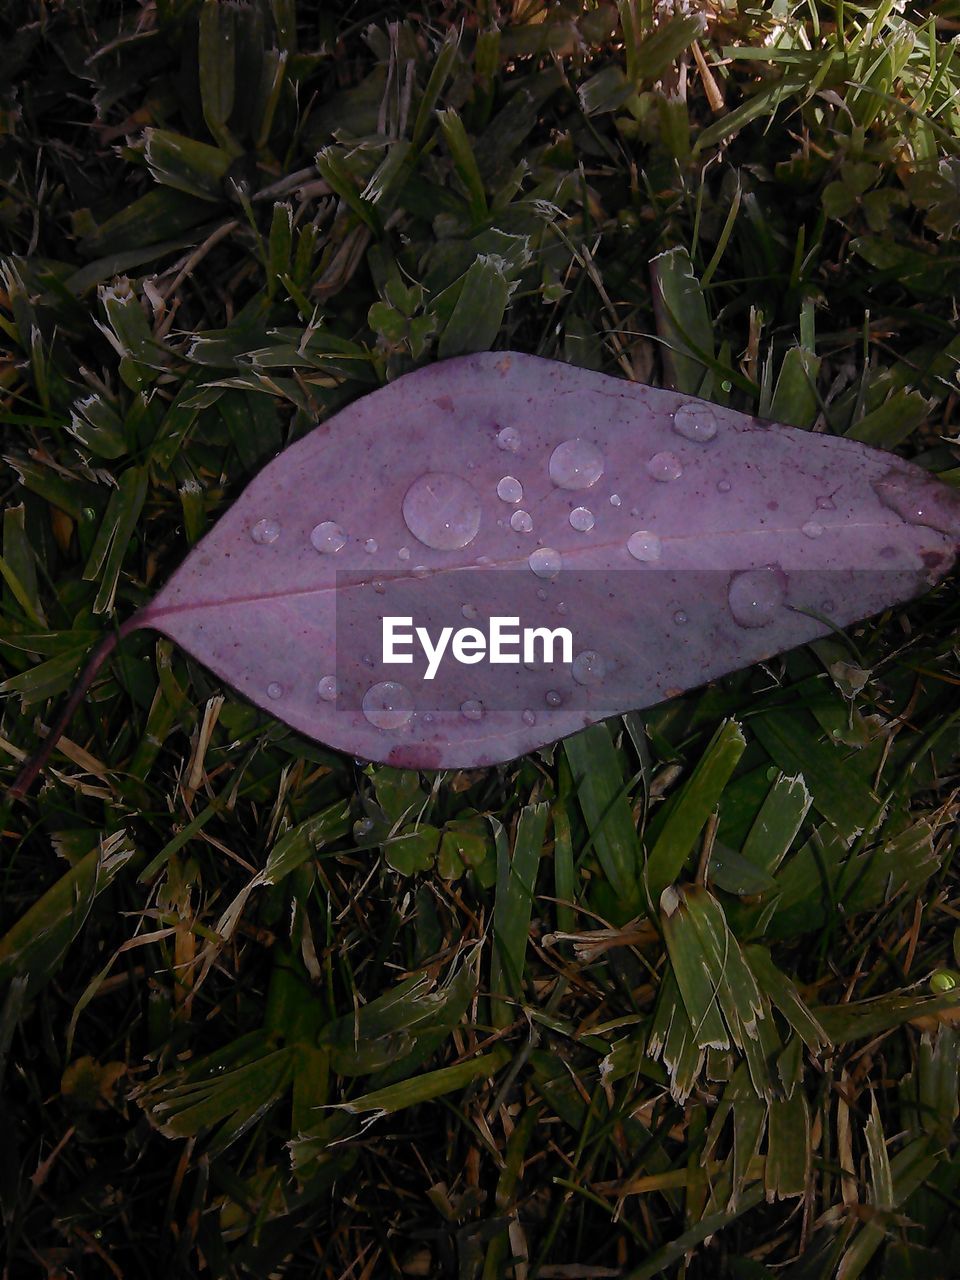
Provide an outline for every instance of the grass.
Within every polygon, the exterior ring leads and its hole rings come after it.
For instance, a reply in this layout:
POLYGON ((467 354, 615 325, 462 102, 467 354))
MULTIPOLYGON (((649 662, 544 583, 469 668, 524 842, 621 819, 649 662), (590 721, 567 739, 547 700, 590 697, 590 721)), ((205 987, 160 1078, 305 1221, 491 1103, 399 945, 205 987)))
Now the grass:
MULTIPOLYGON (((134 633, 116 650, 29 800, 4 807, 0 1035, 4 1111, 0 1193, 8 1276, 426 1277, 897 1277, 952 1275, 957 1240, 960 899, 956 877, 959 605, 951 581, 901 611, 495 769, 422 775, 357 762, 297 736, 236 697, 167 640, 134 633)), ((0 227, 6 247, 0 302, 0 416, 4 429, 2 763, 8 783, 65 696, 89 650, 150 597, 264 461, 338 407, 416 365, 469 350, 506 346, 694 393, 763 416, 897 450, 957 484, 960 101, 957 3, 662 4, 341 5, 9 0, 0 55, 0 227)))

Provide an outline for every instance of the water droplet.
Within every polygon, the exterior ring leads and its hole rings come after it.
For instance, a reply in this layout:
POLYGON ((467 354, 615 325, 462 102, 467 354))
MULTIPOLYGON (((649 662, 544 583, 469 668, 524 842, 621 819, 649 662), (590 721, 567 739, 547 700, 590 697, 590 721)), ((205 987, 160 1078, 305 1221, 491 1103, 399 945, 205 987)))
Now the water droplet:
POLYGON ((589 488, 600 478, 604 469, 604 462, 600 450, 590 442, 579 438, 573 438, 562 443, 554 449, 549 462, 549 475, 554 484, 563 489, 574 490, 589 488))
POLYGON ((522 713, 521 718, 524 724, 528 726, 533 726, 536 722, 536 714, 530 709, 525 709, 522 713))
POLYGON ((821 510, 836 510, 836 505, 832 498, 828 496, 817 497, 816 504, 817 508, 821 510))
POLYGON ((336 677, 332 675, 326 675, 319 680, 317 687, 317 693, 321 700, 329 702, 336 701, 338 690, 336 677))
POLYGON ((250 538, 259 545, 266 545, 274 542, 280 537, 280 525, 278 521, 271 519, 260 519, 250 529, 250 538))
POLYGON ((362 660, 363 664, 369 668, 373 668, 375 665, 375 661, 372 654, 366 653, 368 654, 363 655, 362 660))
POLYGON ((594 527, 595 521, 593 514, 586 508, 582 507, 578 507, 570 511, 569 522, 575 530, 583 532, 588 532, 594 527))
POLYGON ((678 625, 685 625, 688 621, 688 615, 682 610, 676 610, 673 615, 673 622, 678 625))
POLYGON ((496 439, 498 447, 503 450, 516 453, 519 450, 521 442, 521 437, 519 431, 512 427, 506 427, 499 431, 496 439))
POLYGON ((562 565, 562 558, 559 552, 549 547, 539 548, 531 554, 528 560, 529 567, 539 578, 553 578, 560 572, 562 565))
POLYGON ((571 673, 574 680, 583 685, 592 685, 602 680, 606 671, 606 665, 603 659, 596 651, 586 650, 576 655, 571 666, 571 673))
POLYGON ((267 694, 272 699, 279 699, 284 694, 283 686, 278 682, 271 682, 267 687, 267 694))
POLYGON ((372 831, 374 826, 373 819, 366 817, 356 821, 353 825, 353 831, 355 838, 361 839, 372 831))
POLYGON ((497 494, 502 501, 513 504, 520 502, 523 496, 523 487, 519 480, 510 474, 501 478, 497 486, 497 494))
POLYGON ((533 520, 529 513, 524 510, 517 510, 512 515, 510 521, 511 528, 516 532, 529 533, 533 531, 533 520))
POLYGON ((474 620, 479 616, 477 608, 473 605, 469 603, 464 603, 461 608, 461 615, 467 620, 474 620))
POLYGON ((726 493, 730 492, 732 486, 730 480, 722 479, 717 482, 716 488, 719 493, 726 493))
POLYGON ((772 623, 783 600, 783 589, 780 572, 771 567, 744 571, 734 574, 728 589, 728 604, 734 620, 743 627, 754 628, 766 626, 772 623))
POLYGON ((717 435, 718 423, 714 411, 706 405, 691 403, 680 406, 674 414, 673 428, 678 434, 691 441, 704 444, 712 440, 717 435))
POLYGON ((424 565, 415 565, 412 571, 414 576, 419 579, 423 579, 429 576, 430 572, 429 568, 424 565))
POLYGON ((378 545, 375 539, 371 538, 364 542, 364 549, 367 553, 374 554, 378 549, 378 545))
POLYGON ((545 698, 546 704, 552 707, 557 707, 561 705, 563 701, 562 696, 556 690, 551 690, 546 693, 545 698))
POLYGON ((460 476, 446 472, 428 472, 414 481, 404 496, 402 508, 405 522, 413 535, 426 546, 441 550, 459 549, 466 546, 476 537, 481 522, 481 504, 476 489, 460 476))
POLYGON ((813 539, 820 537, 824 531, 824 526, 818 522, 810 520, 803 524, 800 531, 807 537, 813 539))
POLYGON ((725 393, 729 393, 732 389, 732 382, 728 379, 724 379, 721 383, 721 388, 725 393))
POLYGON ((399 729, 408 724, 413 714, 413 696, 406 687, 396 681, 385 681, 372 685, 365 694, 362 701, 362 710, 367 720, 375 727, 382 729, 399 729))
POLYGON ((383 582, 379 580, 375 580, 372 584, 375 593, 381 595, 385 593, 385 587, 383 582))
POLYGON ((556 612, 561 615, 566 615, 568 612, 568 607, 565 602, 562 601, 557 604, 556 608, 556 612))
POLYGON ((614 493, 610 497, 609 501, 611 506, 618 507, 621 505, 622 500, 619 494, 614 493))
POLYGON ((682 473, 682 465, 676 454, 668 451, 656 453, 648 462, 646 469, 651 478, 659 482, 668 482, 679 478, 682 473))
POLYGON ((473 721, 477 721, 481 719, 484 713, 482 703, 478 700, 472 699, 468 699, 461 704, 460 709, 462 715, 467 719, 473 721))
POLYGON ((401 547, 397 554, 399 559, 403 561, 409 561, 411 553, 409 548, 405 547, 401 547))
POLYGON ((632 557, 643 562, 651 562, 660 559, 662 547, 660 537, 654 532, 647 530, 640 530, 633 533, 627 541, 627 550, 632 557))
POLYGON ((315 550, 323 554, 333 554, 340 550, 346 543, 347 537, 340 525, 332 521, 324 521, 314 527, 310 535, 310 541, 315 550))

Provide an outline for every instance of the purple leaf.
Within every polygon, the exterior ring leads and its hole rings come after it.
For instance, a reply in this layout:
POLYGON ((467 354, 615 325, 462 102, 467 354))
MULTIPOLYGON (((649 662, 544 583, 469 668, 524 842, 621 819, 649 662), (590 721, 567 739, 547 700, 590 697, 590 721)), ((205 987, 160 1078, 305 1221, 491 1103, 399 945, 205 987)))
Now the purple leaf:
MULTIPOLYGON (((357 756, 415 768, 478 766, 512 758, 615 712, 643 707, 878 612, 929 588, 951 568, 960 534, 960 496, 911 463, 855 442, 779 426, 693 398, 522 354, 492 353, 453 359, 416 371, 352 404, 266 465, 150 604, 120 630, 152 627, 170 637, 253 702, 305 734, 357 756), (427 655, 416 640, 406 648, 411 665, 385 664, 381 644, 383 615, 410 618, 435 646, 442 628, 488 630, 491 616, 518 618, 518 627, 564 627, 572 634, 571 662, 458 662, 449 645, 429 681, 427 655)), ((96 653, 51 738, 55 737, 112 645, 112 638, 96 653)), ((34 761, 17 783, 22 792, 43 762, 34 761)), ((469 659, 469 635, 457 653, 469 659)))

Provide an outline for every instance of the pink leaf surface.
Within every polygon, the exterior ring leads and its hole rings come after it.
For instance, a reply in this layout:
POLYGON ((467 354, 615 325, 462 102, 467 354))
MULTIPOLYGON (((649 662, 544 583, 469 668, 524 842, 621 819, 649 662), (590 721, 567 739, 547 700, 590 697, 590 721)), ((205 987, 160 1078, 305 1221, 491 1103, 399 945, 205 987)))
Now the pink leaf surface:
POLYGON ((125 631, 147 626, 166 634, 251 701, 301 732, 359 757, 422 768, 479 766, 513 758, 613 713, 646 706, 849 624, 926 590, 951 568, 960 536, 960 496, 913 464, 851 441, 772 424, 700 400, 515 352, 454 358, 411 373, 346 408, 266 465, 146 609, 123 625, 125 631), (425 655, 413 644, 410 666, 382 662, 382 615, 409 617, 435 640, 442 627, 485 629, 490 616, 516 617, 522 627, 567 627, 573 637, 573 662, 458 663, 449 652, 428 682, 425 655))

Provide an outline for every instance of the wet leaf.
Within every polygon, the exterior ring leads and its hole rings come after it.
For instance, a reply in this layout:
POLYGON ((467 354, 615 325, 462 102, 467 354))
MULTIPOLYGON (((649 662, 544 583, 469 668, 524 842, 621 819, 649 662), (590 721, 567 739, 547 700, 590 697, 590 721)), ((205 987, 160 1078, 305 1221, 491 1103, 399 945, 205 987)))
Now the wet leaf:
MULTIPOLYGON (((959 496, 918 467, 855 442, 772 425, 704 401, 518 354, 493 353, 427 366, 356 402, 268 463, 147 608, 124 623, 119 634, 149 626, 172 638, 252 701, 299 731, 350 753, 408 768, 473 767, 514 757, 619 711, 648 705, 827 633, 830 624, 844 626, 928 589, 951 567, 960 525, 959 496), (505 661, 478 663, 476 654, 492 640, 479 626, 496 617, 516 619, 517 641, 504 643, 505 661), (411 620, 396 664, 384 645, 383 616, 411 620), (452 654, 434 647, 456 633, 452 654), (526 629, 529 653, 520 654, 519 629, 526 629)), ((876 797, 859 775, 847 777, 779 711, 754 720, 760 739, 783 770, 802 774, 820 810, 846 836, 872 824, 879 812, 876 797)), ((107 611, 145 490, 144 472, 136 467, 123 474, 88 560, 86 575, 102 577, 94 611, 107 611)), ((656 892, 673 877, 697 830, 675 834, 668 822, 650 856, 656 892)), ((106 641, 86 680, 111 650, 106 641)))

